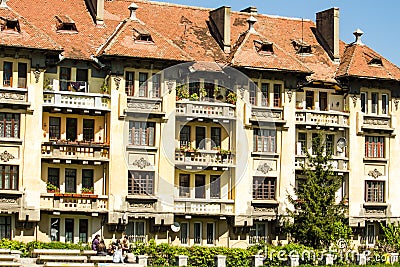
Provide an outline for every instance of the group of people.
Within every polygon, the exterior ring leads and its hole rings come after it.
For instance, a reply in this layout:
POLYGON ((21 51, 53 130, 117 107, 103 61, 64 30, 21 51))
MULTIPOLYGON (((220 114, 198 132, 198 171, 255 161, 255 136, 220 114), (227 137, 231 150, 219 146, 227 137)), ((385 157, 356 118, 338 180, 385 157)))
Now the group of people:
POLYGON ((117 239, 116 241, 112 241, 107 248, 103 239, 100 240, 100 235, 96 235, 92 242, 92 250, 97 251, 97 255, 101 256, 112 255, 113 257, 113 262, 116 263, 120 263, 127 262, 127 253, 130 252, 128 237, 124 236, 121 240, 117 239))

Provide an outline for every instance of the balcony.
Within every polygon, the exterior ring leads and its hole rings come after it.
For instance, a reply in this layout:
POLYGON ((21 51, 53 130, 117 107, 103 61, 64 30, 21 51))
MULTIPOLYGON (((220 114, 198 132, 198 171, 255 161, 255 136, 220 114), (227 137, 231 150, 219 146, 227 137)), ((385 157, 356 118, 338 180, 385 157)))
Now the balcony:
POLYGON ((101 196, 90 194, 84 194, 62 193, 58 193, 54 194, 50 193, 41 194, 40 205, 42 210, 59 211, 70 211, 93 212, 108 212, 108 201, 107 196, 101 196))
POLYGON ((87 110, 87 114, 90 111, 94 111, 94 114, 101 114, 101 112, 110 112, 110 96, 105 94, 89 93, 76 92, 64 91, 45 91, 43 97, 43 105, 44 109, 48 109, 61 111, 61 109, 65 109, 67 112, 71 112, 74 110, 87 110))
POLYGON ((251 120, 253 121, 264 122, 285 123, 284 119, 283 118, 283 109, 281 108, 273 108, 256 106, 252 106, 251 111, 251 120))
POLYGON ((76 160, 81 160, 104 161, 109 161, 109 147, 107 144, 75 142, 44 142, 42 145, 42 159, 53 159, 76 160))
MULTIPOLYGON (((342 157, 333 156, 330 162, 330 163, 332 167, 332 171, 337 172, 347 172, 349 171, 348 166, 348 158, 342 157)), ((306 157, 304 156, 296 156, 295 163, 295 168, 296 170, 300 170, 301 169, 301 165, 305 163, 306 157)))
POLYGON ((180 149, 176 149, 175 156, 175 163, 178 165, 184 165, 203 168, 204 167, 234 167, 234 155, 229 152, 221 154, 218 150, 212 150, 206 151, 208 150, 187 151, 180 149))
POLYGON ((17 106, 22 107, 20 106, 27 107, 31 105, 28 101, 27 93, 27 89, 21 88, 1 87, 0 90, 0 104, 9 107, 17 106))
POLYGON ((357 128, 359 133, 363 131, 364 130, 380 130, 392 132, 394 131, 394 126, 395 122, 393 115, 384 115, 364 114, 358 111, 357 116, 357 120, 358 126, 357 128), (361 130, 360 128, 359 126, 361 126, 361 130))
POLYGON ((234 120, 235 118, 235 112, 234 105, 226 103, 218 102, 194 101, 182 100, 176 102, 176 116, 199 118, 217 119, 234 120))
POLYGON ((296 124, 300 125, 321 126, 328 127, 349 128, 349 114, 344 112, 332 111, 328 111, 306 110, 296 110, 296 124))
POLYGON ((212 199, 208 200, 204 199, 180 199, 174 199, 174 213, 185 214, 208 215, 234 215, 234 205, 233 200, 224 200, 212 199))

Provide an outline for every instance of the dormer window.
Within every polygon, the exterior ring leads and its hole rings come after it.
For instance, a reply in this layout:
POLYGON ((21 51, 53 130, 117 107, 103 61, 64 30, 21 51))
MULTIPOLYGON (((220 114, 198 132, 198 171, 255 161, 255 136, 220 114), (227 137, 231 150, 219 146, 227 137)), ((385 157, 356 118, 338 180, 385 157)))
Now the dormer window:
POLYGON ((137 42, 148 43, 152 43, 154 42, 150 33, 143 29, 133 29, 133 37, 136 43, 137 42))
POLYGON ((62 16, 58 15, 57 14, 56 18, 58 22, 57 27, 57 33, 78 33, 77 28, 74 21, 67 15, 62 16))
POLYGON ((273 43, 257 40, 253 42, 257 51, 260 55, 272 55, 274 52, 273 47, 273 43))
POLYGON ((1 21, 0 28, 1 26, 1 31, 12 33, 14 32, 19 33, 20 31, 20 27, 18 19, 14 18, 6 18, 0 17, 1 21))
POLYGON ((301 55, 310 54, 312 53, 311 49, 311 45, 309 45, 302 41, 294 40, 292 42, 293 46, 296 51, 296 53, 301 55))
POLYGON ((369 62, 368 64, 370 65, 379 66, 383 66, 382 59, 380 58, 374 57, 376 58, 372 58, 369 62))

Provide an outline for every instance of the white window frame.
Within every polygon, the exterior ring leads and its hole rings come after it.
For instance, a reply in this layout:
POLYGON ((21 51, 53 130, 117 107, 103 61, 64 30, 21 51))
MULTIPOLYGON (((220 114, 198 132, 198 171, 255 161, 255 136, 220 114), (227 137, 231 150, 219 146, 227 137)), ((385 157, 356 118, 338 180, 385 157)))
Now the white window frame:
POLYGON ((216 241, 216 227, 214 222, 207 222, 206 225, 206 245, 215 245, 216 241), (209 224, 212 225, 213 236, 212 237, 212 244, 208 243, 208 226, 209 224))
POLYGON ((367 246, 374 246, 375 244, 376 228, 375 224, 367 223, 365 227, 366 227, 366 231, 365 242, 367 246), (369 242, 370 230, 372 230, 372 242, 369 242))

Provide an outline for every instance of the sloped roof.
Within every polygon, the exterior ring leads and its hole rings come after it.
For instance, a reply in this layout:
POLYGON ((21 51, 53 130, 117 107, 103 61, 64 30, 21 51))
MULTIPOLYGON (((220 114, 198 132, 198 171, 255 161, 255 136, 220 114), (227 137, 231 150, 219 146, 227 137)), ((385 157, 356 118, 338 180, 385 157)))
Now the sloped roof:
POLYGON ((61 47, 50 37, 46 34, 40 29, 36 27, 32 23, 21 16, 11 8, 0 8, 0 17, 3 20, 11 19, 14 20, 18 20, 20 31, 18 32, 4 31, 0 31, 0 45, 4 46, 19 47, 33 48, 38 49, 57 50, 61 50, 61 47))
POLYGON ((347 46, 342 56, 342 60, 336 75, 337 77, 350 76, 365 78, 376 78, 381 79, 400 80, 400 68, 395 65, 367 46, 362 44, 353 43, 347 46), (379 64, 375 63, 379 62, 379 64))

